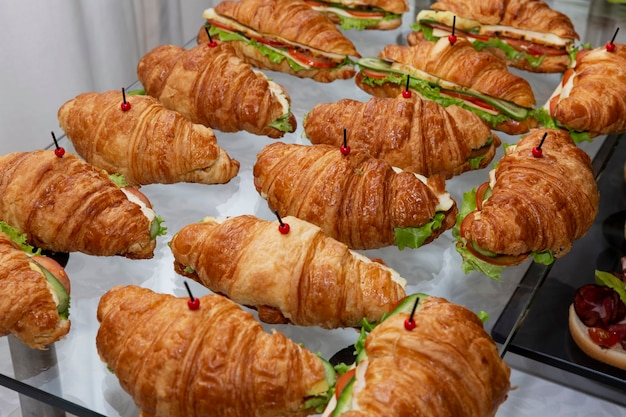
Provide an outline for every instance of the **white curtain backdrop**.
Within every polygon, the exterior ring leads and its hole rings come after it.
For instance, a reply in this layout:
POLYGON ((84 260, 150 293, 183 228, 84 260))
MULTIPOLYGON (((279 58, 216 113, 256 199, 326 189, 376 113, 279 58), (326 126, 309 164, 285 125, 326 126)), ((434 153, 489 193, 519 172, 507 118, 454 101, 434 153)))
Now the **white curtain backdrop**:
POLYGON ((136 65, 141 56, 157 45, 166 43, 183 45, 195 35, 203 22, 202 11, 213 4, 212 0, 21 0, 0 2, 0 155, 16 151, 28 151, 44 148, 52 142, 50 131, 54 131, 58 138, 62 133, 57 123, 56 111, 63 103, 80 93, 88 91, 103 91, 125 87, 136 79, 136 65))
MULTIPOLYGON (((57 120, 57 110, 65 102, 83 92, 117 89, 128 86, 136 79, 136 66, 141 56, 157 45, 165 43, 183 45, 193 38, 203 23, 202 11, 213 4, 215 0, 8 0, 0 2, 0 155, 18 151, 31 151, 47 147, 52 141, 51 130, 59 137, 62 133, 57 120)), ((19 416, 19 401, 16 393, 0 385, 0 417, 19 416)), ((6 336, 0 339, 0 371, 4 374, 13 374, 6 336)))

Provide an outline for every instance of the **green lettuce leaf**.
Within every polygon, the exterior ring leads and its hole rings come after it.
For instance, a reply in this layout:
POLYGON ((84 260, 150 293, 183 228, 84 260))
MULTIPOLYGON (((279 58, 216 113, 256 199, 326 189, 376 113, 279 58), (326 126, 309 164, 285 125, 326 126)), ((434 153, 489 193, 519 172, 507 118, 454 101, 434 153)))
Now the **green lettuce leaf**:
POLYGON ((626 304, 626 284, 620 279, 611 273, 598 270, 595 270, 595 278, 596 284, 609 287, 616 291, 619 295, 621 300, 626 304))
POLYGON ((0 231, 6 235, 25 252, 30 255, 41 255, 41 249, 34 247, 27 243, 27 235, 24 233, 22 233, 17 229, 11 226, 7 223, 3 221, 0 221, 0 231))
POLYGON ((272 127, 280 131, 287 132, 289 133, 295 131, 294 126, 292 126, 289 120, 292 113, 288 113, 268 124, 268 126, 272 127))
POLYGON ((395 240, 395 245, 402 251, 405 247, 414 248, 419 248, 432 234, 434 230, 438 230, 442 225, 445 218, 445 213, 441 212, 437 212, 431 221, 420 227, 398 228, 394 228, 395 240))

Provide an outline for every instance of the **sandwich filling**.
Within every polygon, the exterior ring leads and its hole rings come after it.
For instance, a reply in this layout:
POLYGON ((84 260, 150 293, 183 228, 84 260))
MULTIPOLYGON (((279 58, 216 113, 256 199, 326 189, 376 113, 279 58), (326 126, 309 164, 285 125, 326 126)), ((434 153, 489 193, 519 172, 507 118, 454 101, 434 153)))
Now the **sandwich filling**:
POLYGON ((221 41, 239 41, 256 48, 273 63, 281 63, 285 58, 293 71, 316 69, 336 69, 348 65, 354 65, 353 61, 347 56, 317 49, 275 35, 263 34, 232 19, 220 15, 212 7, 202 13, 209 26, 209 33, 213 36, 218 36, 221 41))
POLYGON ((389 82, 406 88, 407 82, 409 88, 418 92, 422 97, 434 101, 443 106, 457 105, 473 112, 490 125, 496 126, 511 119, 521 121, 533 116, 533 110, 519 105, 515 103, 486 95, 480 92, 440 78, 406 64, 378 58, 366 57, 358 61, 363 83, 373 87, 377 87, 389 82))
POLYGON ((343 30, 347 30, 354 29, 361 30, 377 26, 382 22, 400 21, 402 17, 402 13, 408 11, 408 7, 396 10, 386 10, 382 8, 372 6, 358 1, 335 1, 337 2, 318 0, 305 0, 305 2, 315 10, 323 14, 335 16, 343 30))
POLYGON ((455 34, 459 33, 466 37, 477 50, 494 47, 502 50, 510 60, 526 59, 533 68, 539 67, 546 57, 563 56, 570 56, 570 63, 575 49, 575 40, 570 38, 564 38, 552 33, 547 33, 501 25, 484 25, 477 21, 454 15, 452 12, 442 11, 423 10, 418 13, 415 24, 411 27, 417 31, 421 31, 428 40, 435 41, 442 37, 446 37, 452 34, 452 28, 454 23, 455 34))

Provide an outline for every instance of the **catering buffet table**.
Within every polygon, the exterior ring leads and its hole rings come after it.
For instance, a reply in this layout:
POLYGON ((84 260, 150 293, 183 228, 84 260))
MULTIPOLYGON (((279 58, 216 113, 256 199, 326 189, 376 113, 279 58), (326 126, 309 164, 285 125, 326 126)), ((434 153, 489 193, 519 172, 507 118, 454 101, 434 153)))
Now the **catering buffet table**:
MULTIPOLYGON (((72 328, 68 336, 45 351, 32 351, 10 336, 0 339, 0 417, 21 415, 15 396, 5 394, 16 390, 20 395, 23 416, 56 416, 68 413, 79 416, 138 416, 138 411, 131 399, 120 387, 116 378, 99 359, 95 345, 95 337, 98 327, 95 313, 99 298, 114 285, 136 284, 160 292, 185 296, 184 279, 174 272, 172 254, 167 243, 179 229, 208 215, 221 216, 252 214, 265 219, 276 219, 253 186, 252 170, 258 151, 274 140, 242 132, 228 134, 216 132, 219 144, 241 163, 240 174, 226 185, 179 184, 143 186, 143 190, 168 228, 168 234, 159 238, 154 258, 149 260, 131 260, 119 257, 101 258, 72 252, 66 270, 72 282, 71 317, 72 328)), ((541 314, 542 291, 551 285, 551 268, 542 268, 528 263, 506 270, 499 282, 476 272, 464 274, 450 231, 418 250, 390 248, 363 252, 367 255, 382 259, 408 280, 407 293, 422 292, 443 297, 476 311, 487 311, 490 317, 485 325, 496 341, 505 359, 513 367, 512 384, 515 388, 498 412, 497 416, 582 415, 622 416, 626 373, 615 372, 608 381, 602 369, 596 372, 593 363, 583 365, 592 372, 582 371, 571 363, 572 357, 564 358, 541 348, 542 334, 529 327, 526 315, 541 314)), ((297 131, 282 138, 284 142, 309 144, 302 136, 302 118, 314 104, 348 98, 367 101, 370 97, 349 80, 323 84, 272 72, 274 80, 286 87, 292 99, 292 109, 299 122, 297 131)), ((547 2, 570 16, 582 40, 596 46, 604 44, 626 18, 626 6, 602 1, 555 1, 547 2)), ((318 328, 278 325, 265 328, 274 328, 328 358, 356 340, 356 331, 349 329, 330 331, 318 328)), ((347 32, 362 56, 375 56, 386 43, 405 43, 416 11, 428 7, 429 1, 414 2, 401 28, 393 31, 347 32)), ((626 154, 620 150, 621 136, 597 138, 580 146, 594 158, 594 170, 603 175, 616 157, 622 165, 626 154)), ((457 202, 461 201, 463 193, 485 181, 489 169, 462 174, 448 181, 447 188, 457 202)), ((531 82, 539 105, 543 104, 559 81, 560 75, 517 73, 531 82)), ((567 343, 566 321, 550 320, 562 343, 567 343)), ((190 282, 193 293, 198 296, 208 293, 207 289, 190 282)), ((617 204, 624 204, 624 189, 618 187, 613 193, 618 195, 617 204)), ((520 138, 498 133, 504 143, 514 143, 520 138)), ((616 43, 626 43, 626 28, 617 36, 616 43)), ((62 137, 60 144, 72 153, 71 143, 62 137)), ((593 280, 586 270, 576 281, 593 280)), ((558 294, 560 301, 572 295, 562 289, 558 294)), ((588 258, 587 263, 592 272, 596 258, 588 258)), ((554 270, 569 261, 566 257, 555 265, 554 270)), ((584 252, 571 255, 585 261, 584 252)), ((501 146, 495 160, 503 156, 501 146)), ((141 88, 137 83, 127 89, 141 88)))

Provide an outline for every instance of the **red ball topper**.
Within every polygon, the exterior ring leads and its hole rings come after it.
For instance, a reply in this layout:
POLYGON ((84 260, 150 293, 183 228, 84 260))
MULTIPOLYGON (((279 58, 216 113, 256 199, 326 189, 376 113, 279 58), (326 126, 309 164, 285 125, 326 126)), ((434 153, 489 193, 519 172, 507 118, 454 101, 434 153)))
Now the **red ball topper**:
POLYGON ((608 43, 605 45, 607 51, 610 52, 614 52, 616 47, 616 46, 614 43, 615 40, 618 32, 619 31, 619 27, 618 27, 615 32, 610 42, 606 42, 608 43))

